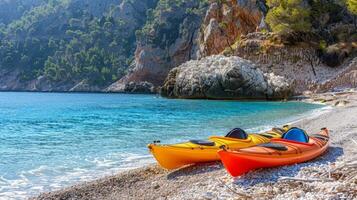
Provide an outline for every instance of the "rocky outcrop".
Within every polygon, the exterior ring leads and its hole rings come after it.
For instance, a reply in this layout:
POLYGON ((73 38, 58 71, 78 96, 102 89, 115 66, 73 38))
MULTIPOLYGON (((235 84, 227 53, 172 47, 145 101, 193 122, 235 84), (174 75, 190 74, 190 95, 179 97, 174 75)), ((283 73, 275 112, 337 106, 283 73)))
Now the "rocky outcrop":
POLYGON ((160 86, 165 79, 170 69, 179 65, 186 61, 196 58, 198 32, 203 16, 202 8, 197 0, 189 0, 182 3, 173 3, 169 5, 172 9, 165 9, 166 7, 161 5, 160 2, 154 12, 159 13, 153 19, 149 20, 143 29, 137 33, 137 48, 135 52, 135 66, 126 76, 119 80, 117 85, 125 85, 131 82, 149 82, 156 86, 160 86), (201 12, 189 13, 189 10, 194 8, 201 12))
POLYGON ((256 65, 249 61, 236 56, 228 57, 220 55, 206 57, 200 60, 195 60, 187 62, 178 67, 171 70, 161 90, 161 95, 170 98, 197 98, 220 99, 282 99, 287 98, 292 94, 293 84, 282 77, 274 75, 273 73, 267 74, 263 73, 256 65))
POLYGON ((258 27, 262 28, 266 27, 263 18, 264 18, 264 14, 267 10, 264 3, 258 0, 228 0, 230 1, 216 2, 211 4, 206 14, 200 35, 200 50, 199 55, 202 57, 221 53, 224 49, 233 47, 231 47, 240 35, 244 35, 248 33, 256 31, 258 27))
POLYGON ((152 83, 144 81, 145 82, 136 82, 130 81, 132 82, 124 83, 117 82, 108 87, 105 91, 107 92, 126 93, 134 93, 151 94, 156 92, 154 85, 152 83))

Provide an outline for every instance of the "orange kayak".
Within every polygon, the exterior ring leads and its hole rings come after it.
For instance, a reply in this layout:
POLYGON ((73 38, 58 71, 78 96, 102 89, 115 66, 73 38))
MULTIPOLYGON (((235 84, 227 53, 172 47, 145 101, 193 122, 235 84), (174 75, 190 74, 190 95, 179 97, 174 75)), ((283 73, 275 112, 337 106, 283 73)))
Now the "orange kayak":
POLYGON ((219 151, 218 153, 223 164, 227 171, 234 177, 241 175, 253 169, 274 167, 299 163, 313 159, 325 152, 328 147, 329 139, 328 129, 324 128, 317 134, 308 136, 302 129, 296 128, 292 128, 283 135, 281 139, 273 139, 268 143, 258 145, 253 147, 245 148, 233 151, 224 149, 219 151))
POLYGON ((271 130, 263 133, 257 134, 249 134, 245 133, 243 129, 234 129, 225 136, 212 136, 207 140, 193 140, 186 142, 174 144, 165 144, 153 143, 148 145, 149 150, 160 165, 164 168, 169 170, 174 169, 188 165, 196 163, 209 162, 214 161, 218 161, 219 157, 217 153, 220 147, 224 145, 228 149, 237 149, 254 146, 258 144, 267 143, 273 138, 279 138, 291 127, 287 126, 282 127, 284 128, 274 128, 271 130))

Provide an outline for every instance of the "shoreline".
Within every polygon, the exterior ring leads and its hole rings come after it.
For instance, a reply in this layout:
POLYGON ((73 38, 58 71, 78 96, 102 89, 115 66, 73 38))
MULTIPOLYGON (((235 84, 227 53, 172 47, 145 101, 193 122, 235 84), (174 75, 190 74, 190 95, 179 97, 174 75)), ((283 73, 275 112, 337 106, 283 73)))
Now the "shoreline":
MULTIPOLYGON (((303 177, 307 174, 311 175, 310 171, 323 171, 332 166, 336 166, 341 162, 356 159, 356 145, 349 139, 352 138, 357 142, 357 115, 353 116, 357 111, 357 93, 352 92, 345 95, 340 95, 332 101, 326 101, 331 108, 314 116, 305 116, 288 124, 301 127, 305 129, 310 133, 315 133, 322 127, 329 127, 331 136, 331 147, 327 153, 313 161, 292 166, 287 166, 271 169, 254 171, 238 179, 233 179, 228 175, 223 167, 219 162, 195 165, 172 171, 165 171, 155 164, 149 164, 146 166, 120 172, 114 175, 108 176, 92 181, 81 183, 56 191, 43 193, 36 197, 29 198, 32 199, 124 199, 234 199, 238 198, 249 199, 255 196, 264 194, 261 199, 280 199, 289 198, 296 199, 301 197, 312 198, 322 198, 341 197, 341 195, 357 198, 357 192, 352 190, 357 183, 357 181, 348 186, 351 192, 329 193, 325 191, 333 190, 331 183, 301 182, 292 182, 288 184, 296 185, 288 190, 284 190, 282 186, 288 183, 279 179, 284 176, 295 177, 303 177), (317 187, 318 191, 307 191, 311 187, 317 187), (339 105, 341 101, 349 101, 344 105, 339 105), (268 188, 274 191, 272 194, 268 194, 268 188), (353 129, 352 133, 349 129, 353 129)), ((315 97, 310 97, 301 101, 310 103, 315 97)), ((319 98, 328 98, 331 94, 320 94, 319 98)))

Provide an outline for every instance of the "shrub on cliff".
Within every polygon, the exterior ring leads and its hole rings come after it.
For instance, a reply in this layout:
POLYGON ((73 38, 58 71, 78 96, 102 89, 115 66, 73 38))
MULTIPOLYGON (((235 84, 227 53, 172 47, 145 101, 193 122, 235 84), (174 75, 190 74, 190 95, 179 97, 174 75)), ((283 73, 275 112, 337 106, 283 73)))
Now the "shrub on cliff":
POLYGON ((311 28, 311 24, 309 19, 310 13, 310 7, 308 4, 304 4, 304 0, 267 0, 267 4, 270 9, 267 14, 266 19, 267 24, 271 27, 274 32, 286 33, 290 32, 299 31, 309 31, 311 28))
POLYGON ((348 9, 352 14, 357 15, 357 0, 347 0, 347 5, 348 9))
POLYGON ((347 7, 349 11, 353 16, 353 18, 355 29, 357 26, 357 0, 347 0, 346 5, 347 3, 347 7))

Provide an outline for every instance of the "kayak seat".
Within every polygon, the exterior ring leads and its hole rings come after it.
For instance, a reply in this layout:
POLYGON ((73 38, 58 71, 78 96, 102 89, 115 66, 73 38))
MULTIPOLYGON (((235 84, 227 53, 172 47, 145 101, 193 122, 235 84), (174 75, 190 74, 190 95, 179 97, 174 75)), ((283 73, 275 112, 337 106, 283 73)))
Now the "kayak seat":
POLYGON ((225 137, 233 138, 238 139, 247 139, 248 137, 248 135, 243 129, 239 128, 235 128, 229 132, 225 137))
POLYGON ((272 131, 276 133, 281 134, 281 135, 284 134, 285 131, 283 131, 285 130, 277 127, 273 127, 275 128, 272 128, 272 131))
POLYGON ((277 143, 265 143, 261 144, 256 146, 258 146, 272 149, 280 151, 284 151, 288 150, 287 147, 281 144, 277 143))
POLYGON ((305 131, 299 128, 293 127, 294 128, 290 128, 287 132, 283 134, 282 138, 285 139, 299 142, 308 143, 309 139, 308 136, 305 131))
POLYGON ((191 143, 200 145, 205 146, 213 146, 216 144, 214 142, 207 140, 191 140, 188 142, 192 142, 191 143))
POLYGON ((258 134, 269 139, 273 138, 273 136, 266 134, 258 134))

